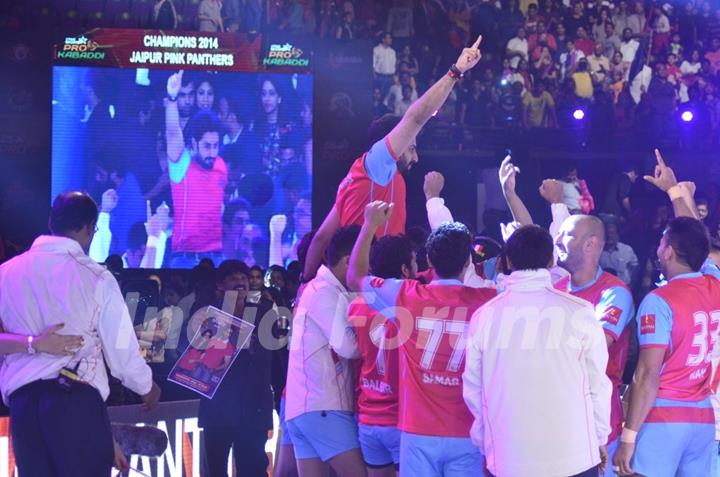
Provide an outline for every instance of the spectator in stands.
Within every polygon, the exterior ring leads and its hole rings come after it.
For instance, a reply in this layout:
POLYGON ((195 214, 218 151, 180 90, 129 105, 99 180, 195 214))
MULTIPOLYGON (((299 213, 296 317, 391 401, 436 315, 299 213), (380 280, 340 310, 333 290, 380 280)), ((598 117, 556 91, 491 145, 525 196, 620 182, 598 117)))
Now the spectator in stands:
POLYGON ((585 56, 589 56, 593 53, 594 49, 593 41, 588 36, 586 28, 581 26, 576 29, 575 47, 584 53, 585 56))
POLYGON ((612 176, 608 183, 608 187, 603 204, 601 208, 601 214, 604 214, 603 219, 614 220, 626 220, 632 215, 633 209, 630 198, 630 192, 633 184, 637 181, 638 175, 635 166, 627 163, 622 166, 622 171, 612 176))
POLYGON ((609 15, 609 9, 606 7, 602 7, 599 12, 599 16, 596 21, 592 23, 591 28, 592 38, 595 43, 604 43, 607 37, 607 31, 606 24, 611 23, 609 15))
POLYGON ((463 96, 460 113, 460 124, 468 127, 472 129, 483 127, 489 127, 492 122, 491 112, 490 108, 492 100, 492 92, 480 79, 474 79, 469 92, 463 96))
POLYGON ((530 34, 528 38, 528 49, 533 60, 535 61, 539 58, 543 48, 547 48, 552 55, 557 49, 557 43, 553 34, 547 31, 546 23, 542 21, 538 21, 536 31, 530 34))
POLYGON ((626 77, 629 70, 629 65, 623 61, 623 57, 621 51, 615 51, 610 67, 611 72, 614 79, 616 72, 620 74, 623 81, 624 81, 626 77))
POLYGON ((699 198, 695 201, 696 203, 696 208, 698 219, 707 225, 707 220, 709 213, 709 203, 707 199, 703 198, 699 198))
POLYGON ((299 0, 287 0, 282 16, 283 18, 278 28, 283 31, 294 34, 302 33, 304 29, 304 11, 303 7, 299 2, 299 0))
POLYGON ((409 45, 406 45, 403 49, 402 55, 398 59, 396 71, 401 74, 405 73, 409 74, 411 77, 415 77, 419 72, 419 65, 417 60, 412 53, 412 51, 409 45))
POLYGON ((395 112, 400 104, 403 100, 403 91, 405 87, 409 87, 411 91, 410 95, 411 101, 417 100, 418 96, 417 92, 413 85, 412 77, 407 73, 401 73, 399 76, 399 82, 392 85, 389 89, 384 101, 385 104, 390 111, 395 112))
POLYGON ((373 118, 376 119, 383 116, 388 113, 389 113, 389 109, 385 106, 382 94, 380 87, 376 86, 373 89, 373 118))
POLYGON ((224 31, 224 26, 221 12, 222 8, 222 4, 221 0, 201 0, 198 6, 198 12, 199 30, 206 32, 220 32, 224 31))
POLYGON ((172 0, 156 0, 153 8, 151 28, 161 30, 173 30, 177 28, 177 12, 172 0))
POLYGON ((406 0, 394 0, 393 5, 388 12, 387 19, 386 31, 392 35, 394 41, 399 49, 409 46, 410 39, 414 34, 414 22, 412 5, 406 0))
POLYGON ((676 98, 675 87, 668 80, 667 69, 663 63, 657 64, 645 97, 649 111, 651 122, 652 131, 658 138, 664 135, 672 125, 672 121, 676 106, 676 98))
POLYGON ((393 39, 392 35, 387 31, 382 37, 381 43, 376 46, 373 51, 373 63, 374 77, 376 82, 380 87, 383 94, 388 91, 393 83, 396 71, 397 61, 396 52, 392 47, 393 39))
POLYGON ((554 57, 556 61, 562 63, 563 54, 567 54, 568 50, 567 45, 569 38, 566 34, 566 30, 565 26, 561 23, 559 23, 556 28, 556 33, 555 38, 556 40, 557 48, 554 53, 554 57))
POLYGON ((635 0, 634 5, 634 13, 628 16, 627 21, 627 28, 631 30, 632 34, 635 36, 640 36, 645 34, 647 19, 645 14, 643 2, 635 0))
POLYGON ((611 22, 604 23, 605 33, 605 37, 602 42, 603 46, 603 54, 609 58, 613 57, 615 53, 620 51, 621 43, 620 37, 616 33, 615 25, 611 22))
POLYGON ((605 246, 600 258, 600 266, 605 269, 611 269, 615 270, 618 277, 629 286, 633 284, 639 265, 638 259, 632 248, 628 245, 620 242, 618 228, 614 222, 605 223, 605 246))
POLYGON ((335 38, 340 41, 351 41, 355 39, 356 33, 355 34, 356 28, 353 15, 349 12, 345 12, 343 16, 343 20, 341 24, 337 27, 336 31, 335 38))
POLYGON ((588 64, 590 73, 595 83, 600 84, 604 83, 610 70, 610 59, 603 54, 603 46, 600 42, 594 44, 594 52, 587 57, 588 64))
POLYGON ((404 85, 402 88, 402 96, 401 100, 395 103, 395 108, 394 112, 396 116, 401 116, 405 114, 413 102, 412 96, 414 91, 410 85, 404 85))
POLYGON ((516 69, 521 59, 528 60, 529 56, 529 48, 524 27, 520 27, 517 31, 517 35, 508 41, 506 49, 506 55, 510 60, 510 64, 513 69, 516 69))
POLYGON ((525 93, 523 98, 524 112, 524 124, 526 128, 542 128, 553 127, 557 121, 555 115, 555 104, 551 94, 546 89, 546 84, 542 81, 538 81, 533 88, 525 93))
POLYGON ((592 78, 589 71, 588 62, 587 58, 581 58, 578 62, 575 72, 573 72, 571 77, 574 83, 575 89, 575 95, 576 97, 589 102, 593 97, 594 91, 592 78))
POLYGON ((240 14, 242 30, 249 33, 255 33, 260 30, 262 17, 263 6, 261 0, 240 0, 240 14))
POLYGON ((501 89, 496 112, 496 119, 495 124, 500 126, 519 127, 522 125, 522 120, 524 109, 522 99, 523 84, 519 81, 506 86, 501 89))
POLYGON ((519 9, 517 0, 509 0, 507 4, 507 8, 503 8, 499 15, 498 27, 500 36, 500 41, 504 44, 516 34, 519 28, 524 25, 525 19, 522 13, 519 9))
POLYGON ((655 55, 659 55, 665 53, 668 47, 670 38, 670 33, 671 29, 669 20, 663 9, 660 5, 656 5, 654 9, 654 22, 653 27, 654 33, 652 37, 652 53, 655 55))
POLYGON ((618 2, 618 6, 612 17, 612 21, 615 26, 615 30, 618 32, 624 32, 625 28, 627 28, 627 21, 629 16, 627 0, 621 0, 618 2))
POLYGON ((588 28, 588 21, 584 11, 584 3, 581 1, 577 1, 573 4, 572 11, 570 14, 566 16, 563 22, 566 29, 572 34, 576 32, 579 27, 588 28))
POLYGON ((711 41, 711 45, 703 57, 708 60, 712 69, 713 73, 717 73, 720 69, 720 37, 713 37, 711 41))
POLYGON ((633 31, 629 28, 625 28, 623 31, 623 38, 621 43, 620 50, 624 62, 628 71, 633 61, 640 46, 639 42, 633 38, 633 31))

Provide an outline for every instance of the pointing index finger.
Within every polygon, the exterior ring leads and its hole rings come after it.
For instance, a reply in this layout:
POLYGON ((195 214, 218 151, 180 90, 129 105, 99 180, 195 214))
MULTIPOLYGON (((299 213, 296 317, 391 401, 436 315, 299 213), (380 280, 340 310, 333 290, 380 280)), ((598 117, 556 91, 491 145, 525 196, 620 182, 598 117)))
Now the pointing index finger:
POLYGON ((473 49, 478 49, 480 44, 482 40, 482 35, 479 35, 477 39, 473 45, 472 46, 473 49))
POLYGON ((655 149, 655 155, 659 166, 660 165, 662 167, 666 167, 666 165, 660 152, 658 149, 655 149))

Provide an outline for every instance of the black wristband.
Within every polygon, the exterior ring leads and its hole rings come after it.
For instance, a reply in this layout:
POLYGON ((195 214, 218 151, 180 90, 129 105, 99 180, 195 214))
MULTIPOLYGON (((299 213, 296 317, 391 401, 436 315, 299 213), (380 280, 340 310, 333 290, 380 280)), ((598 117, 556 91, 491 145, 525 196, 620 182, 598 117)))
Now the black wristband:
POLYGON ((463 78, 464 74, 455 64, 452 64, 449 69, 449 75, 455 79, 459 79, 463 78))
POLYGON ((177 96, 177 95, 173 97, 171 95, 167 94, 166 97, 169 101, 174 102, 176 102, 178 97, 177 96))

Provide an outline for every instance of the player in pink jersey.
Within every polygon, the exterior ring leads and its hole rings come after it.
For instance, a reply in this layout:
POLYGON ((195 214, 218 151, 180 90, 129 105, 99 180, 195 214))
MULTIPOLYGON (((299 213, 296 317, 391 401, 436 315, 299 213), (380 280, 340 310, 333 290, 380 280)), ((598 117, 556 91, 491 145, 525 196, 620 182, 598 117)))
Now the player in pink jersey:
POLYGON ((658 262, 669 283, 647 295, 640 305, 637 317, 640 354, 632 388, 627 418, 620 439, 621 443, 613 459, 616 471, 621 475, 640 475, 649 477, 694 476, 709 476, 715 447, 714 416, 710 397, 711 373, 711 359, 720 326, 720 280, 714 275, 704 275, 700 271, 709 253, 708 231, 700 221, 687 217, 677 217, 669 223, 657 250, 658 262))
MULTIPOLYGON (((350 305, 348 312, 348 322, 355 327, 358 348, 360 352, 360 370, 358 374, 358 393, 357 400, 360 444, 370 477, 394 477, 399 464, 400 442, 400 432, 397 428, 398 408, 398 356, 397 347, 386 347, 385 342, 391 343, 397 340, 398 330, 396 324, 388 320, 369 305, 363 297, 358 297, 350 305)), ((386 236, 373 244, 370 254, 370 265, 373 275, 381 278, 414 279, 417 271, 416 259, 410 240, 403 236, 386 236)))
MULTIPOLYGON (((598 218, 585 215, 572 215, 563 222, 555 241, 558 265, 571 274, 554 284, 556 288, 588 301, 594 306, 597 319, 601 322, 607 342, 609 358, 606 372, 613 385, 611 409, 611 432, 608 438, 608 455, 613 455, 619 443, 618 438, 622 429, 623 414, 620 393, 623 373, 627 360, 632 330, 631 323, 635 311, 632 296, 627 286, 616 277, 602 270, 598 264, 604 245, 604 225, 598 218)), ((606 466, 604 475, 611 477, 615 474, 611 466, 606 466)))
POLYGON ((473 418, 462 397, 462 374, 464 367, 465 333, 473 312, 496 295, 494 289, 465 287, 461 280, 471 262, 472 237, 466 227, 459 223, 445 223, 431 234, 427 242, 428 260, 434 268, 436 278, 427 286, 412 280, 383 279, 369 276, 369 253, 374 234, 387 220, 393 207, 383 202, 373 202, 366 207, 363 227, 351 255, 347 281, 351 290, 373 293, 374 300, 368 304, 397 324, 399 333, 397 343, 386 343, 387 347, 400 346, 398 427, 402 432, 400 458, 400 476, 457 476, 484 475, 483 457, 469 438, 473 418))
POLYGON ((405 232, 405 183, 401 174, 409 170, 418 160, 416 149, 416 137, 424 125, 441 107, 452 91, 456 82, 479 62, 481 56, 479 48, 482 37, 478 37, 471 47, 463 49, 455 64, 451 65, 449 72, 428 89, 418 100, 413 103, 401 119, 391 116, 383 117, 371 126, 370 148, 368 152, 356 160, 338 188, 336 202, 315 236, 309 251, 303 274, 306 280, 314 276, 321 262, 324 251, 335 231, 342 226, 362 223, 365 206, 370 202, 378 200, 396 204, 397 209, 393 215, 377 232, 378 236, 399 234, 405 232))
POLYGON ((167 98, 165 104, 165 118, 168 166, 172 192, 174 212, 174 226, 172 240, 173 253, 170 265, 174 268, 189 268, 197 264, 202 258, 210 258, 217 266, 222 260, 222 218, 224 191, 227 181, 227 166, 219 154, 222 126, 213 112, 198 112, 187 124, 189 137, 186 143, 181 125, 177 101, 180 93, 183 74, 182 70, 170 76, 167 82, 167 98))

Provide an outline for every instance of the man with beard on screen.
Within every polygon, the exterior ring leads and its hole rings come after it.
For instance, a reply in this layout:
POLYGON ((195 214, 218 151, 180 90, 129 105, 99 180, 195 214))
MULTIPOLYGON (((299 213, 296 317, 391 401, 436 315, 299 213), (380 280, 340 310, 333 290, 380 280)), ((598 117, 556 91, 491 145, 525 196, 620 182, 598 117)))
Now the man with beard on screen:
POLYGON ((217 266, 222 260, 222 217, 224 189, 227 182, 227 166, 219 154, 222 126, 215 114, 209 111, 198 112, 187 123, 185 137, 181 127, 178 103, 183 74, 182 70, 169 77, 167 84, 167 98, 165 103, 167 151, 173 203, 174 223, 170 267, 175 268, 191 268, 204 258, 211 259, 217 266))

